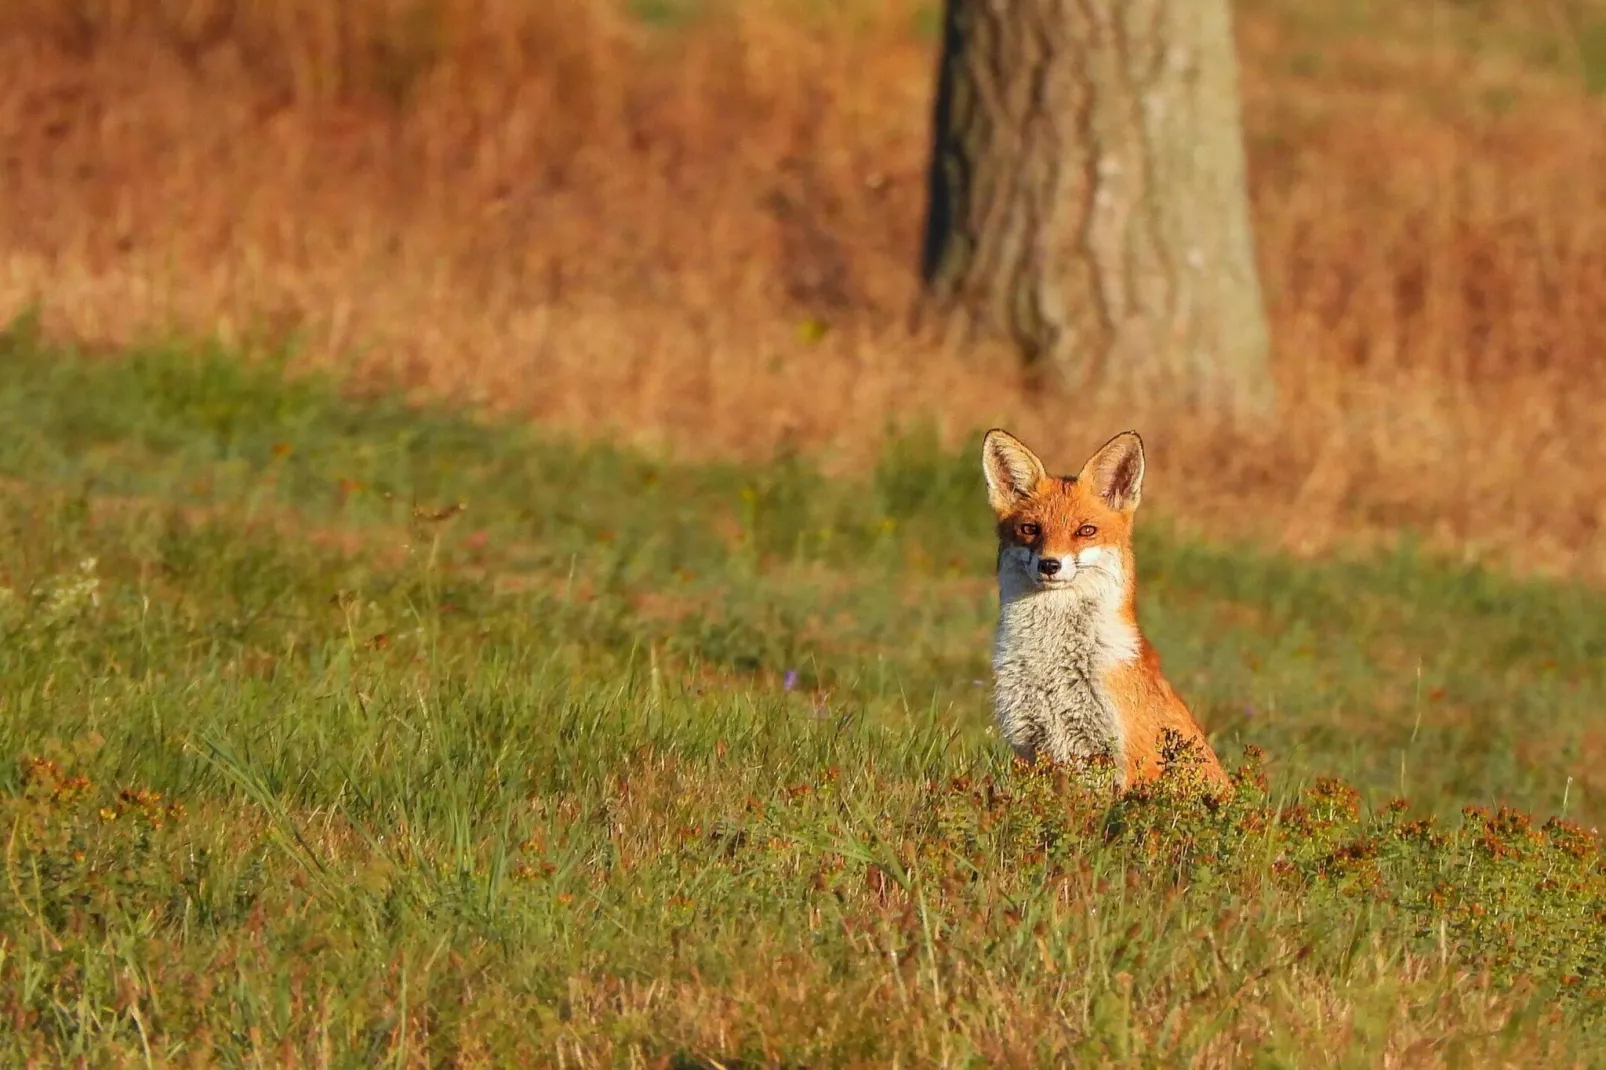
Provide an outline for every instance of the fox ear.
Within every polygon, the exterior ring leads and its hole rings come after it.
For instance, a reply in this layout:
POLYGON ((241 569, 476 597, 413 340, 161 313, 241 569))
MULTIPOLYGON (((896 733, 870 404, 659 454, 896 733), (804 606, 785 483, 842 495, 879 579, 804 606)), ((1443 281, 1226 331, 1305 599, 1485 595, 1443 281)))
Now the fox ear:
POLYGON ((1141 439, 1136 432, 1128 431, 1116 436, 1099 449, 1087 463, 1078 478, 1078 482, 1085 483, 1113 510, 1130 514, 1140 503, 1145 464, 1141 439))
POLYGON ((996 514, 1005 515, 1033 493, 1046 477, 1046 470, 1037 456, 1020 441, 1001 429, 993 429, 988 432, 983 441, 983 468, 987 485, 989 502, 996 514))

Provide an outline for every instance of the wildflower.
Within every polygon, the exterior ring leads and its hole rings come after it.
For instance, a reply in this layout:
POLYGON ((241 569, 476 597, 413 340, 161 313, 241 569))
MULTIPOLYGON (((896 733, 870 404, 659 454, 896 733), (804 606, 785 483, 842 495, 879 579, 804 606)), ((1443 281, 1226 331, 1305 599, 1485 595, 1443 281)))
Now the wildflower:
POLYGON ((53 621, 75 616, 86 606, 99 606, 99 578, 96 572, 98 561, 92 556, 79 561, 76 578, 57 577, 45 594, 45 613, 53 621))

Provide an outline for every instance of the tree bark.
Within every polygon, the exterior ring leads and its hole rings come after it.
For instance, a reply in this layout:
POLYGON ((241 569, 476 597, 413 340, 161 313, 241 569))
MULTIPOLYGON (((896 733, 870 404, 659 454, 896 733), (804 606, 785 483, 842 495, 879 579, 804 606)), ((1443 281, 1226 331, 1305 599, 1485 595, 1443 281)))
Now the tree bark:
POLYGON ((1115 396, 1156 395, 1240 414, 1263 412, 1272 402, 1267 328, 1252 246, 1230 0, 946 0, 930 169, 923 273, 929 300, 968 330, 1010 339, 1027 361, 1076 391, 1115 396))

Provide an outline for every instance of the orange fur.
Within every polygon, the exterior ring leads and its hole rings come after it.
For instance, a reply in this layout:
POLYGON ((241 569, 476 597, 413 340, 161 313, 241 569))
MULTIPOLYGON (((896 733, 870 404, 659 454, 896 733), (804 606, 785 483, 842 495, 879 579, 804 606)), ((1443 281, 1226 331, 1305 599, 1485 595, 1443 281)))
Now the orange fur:
POLYGON ((998 530, 1001 613, 995 660, 1000 721, 1018 753, 1031 758, 1042 749, 1058 760, 1089 753, 1104 739, 1127 787, 1150 781, 1161 773, 1163 735, 1168 728, 1196 745, 1202 776, 1217 789, 1228 787, 1225 772, 1193 715, 1165 678, 1158 655, 1141 633, 1136 612, 1136 571, 1132 544, 1133 518, 1142 493, 1143 463, 1141 440, 1132 432, 1114 437, 1073 477, 1052 476, 1030 450, 1005 432, 993 430, 985 440, 983 461, 998 530))
POLYGON ((1158 654, 1146 640, 1141 640, 1141 655, 1138 661, 1112 670, 1105 682, 1116 705, 1126 719, 1124 764, 1128 786, 1157 778, 1161 771, 1161 733, 1168 727, 1196 744, 1201 761, 1200 772, 1216 787, 1226 787, 1226 773, 1205 734, 1188 707, 1163 675, 1158 654))

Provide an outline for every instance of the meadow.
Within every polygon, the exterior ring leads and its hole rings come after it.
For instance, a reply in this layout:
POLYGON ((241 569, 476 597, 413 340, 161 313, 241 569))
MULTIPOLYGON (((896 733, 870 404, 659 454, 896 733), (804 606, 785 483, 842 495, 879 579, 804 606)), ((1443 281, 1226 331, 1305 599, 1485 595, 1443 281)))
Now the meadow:
POLYGON ((991 536, 974 456, 912 433, 856 475, 828 478, 798 459, 765 467, 674 463, 380 395, 354 400, 334 383, 215 347, 145 346, 108 360, 50 346, 24 321, 0 345, 0 504, 0 802, 6 838, 0 912, 0 1046, 14 1065, 957 1065, 1089 1060, 1108 1065, 1327 1065, 1562 1065, 1599 1059, 1606 882, 1599 851, 1598 710, 1606 690, 1606 616, 1591 592, 1430 562, 1409 551, 1322 564, 1197 542, 1159 519, 1140 526, 1144 621, 1240 782, 1232 804, 1211 808, 1173 782, 1116 806, 1048 771, 1014 766, 991 732, 986 696, 991 536))
POLYGON ((16 0, 0 7, 0 857, 0 1061, 14 1065, 565 1066, 920 1065, 1598 1066, 1606 969, 1606 762, 1606 539, 1606 258, 1606 22, 1592 0, 1519 5, 1462 0, 1237 4, 1256 237, 1274 342, 1279 415, 1249 428, 1164 404, 1100 411, 1035 386, 996 350, 953 351, 911 317, 936 8, 927 2, 517 0, 16 0), (1177 777, 1117 805, 1057 774, 1014 764, 989 727, 992 539, 976 444, 1004 423, 1065 468, 1129 425, 1151 448, 1138 548, 1143 624, 1239 785, 1231 804, 1207 805, 1177 777))

